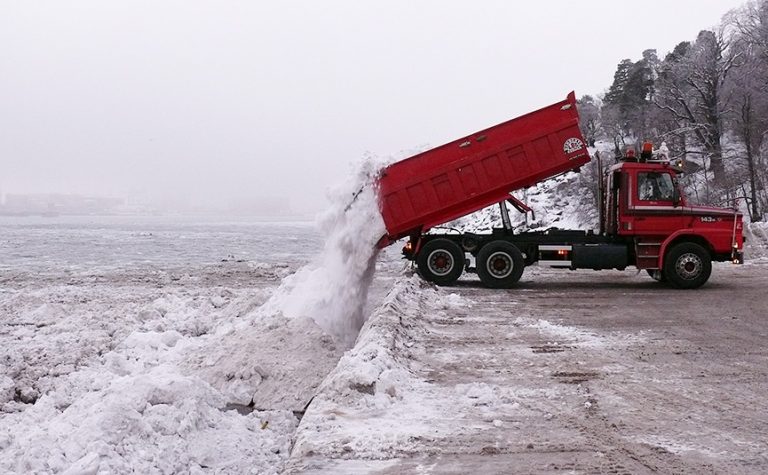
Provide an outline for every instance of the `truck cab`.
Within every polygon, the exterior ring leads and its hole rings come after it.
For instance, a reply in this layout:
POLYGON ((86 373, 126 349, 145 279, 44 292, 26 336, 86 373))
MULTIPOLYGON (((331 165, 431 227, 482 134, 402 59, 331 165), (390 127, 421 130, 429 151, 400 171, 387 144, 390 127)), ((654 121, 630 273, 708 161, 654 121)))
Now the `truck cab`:
POLYGON ((611 167, 606 176, 604 210, 602 214, 601 230, 620 241, 633 243, 633 263, 639 269, 644 269, 656 279, 665 280, 669 277, 664 272, 666 259, 670 250, 677 246, 679 255, 680 246, 685 247, 677 272, 693 282, 673 282, 679 286, 702 285, 708 276, 710 265, 707 261, 732 261, 743 264, 743 216, 737 210, 689 205, 678 179, 683 170, 666 160, 635 161, 631 154, 621 162, 611 167))

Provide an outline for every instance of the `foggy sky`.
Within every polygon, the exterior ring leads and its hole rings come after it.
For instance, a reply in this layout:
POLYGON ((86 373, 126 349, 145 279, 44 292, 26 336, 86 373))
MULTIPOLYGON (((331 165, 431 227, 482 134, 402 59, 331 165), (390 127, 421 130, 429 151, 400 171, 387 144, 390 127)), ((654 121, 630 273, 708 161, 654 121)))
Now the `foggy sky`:
POLYGON ((578 95, 602 93, 610 85, 617 63, 624 58, 639 59, 643 50, 656 47, 661 57, 681 41, 695 39, 699 30, 716 25, 723 14, 744 2, 735 0, 561 1, 319 1, 16 1, 0 0, 0 192, 59 192, 139 197, 159 202, 223 205, 260 202, 289 203, 298 214, 323 208, 325 188, 343 179, 351 164, 367 151, 384 155, 426 144, 436 145, 559 100, 574 88, 578 95))

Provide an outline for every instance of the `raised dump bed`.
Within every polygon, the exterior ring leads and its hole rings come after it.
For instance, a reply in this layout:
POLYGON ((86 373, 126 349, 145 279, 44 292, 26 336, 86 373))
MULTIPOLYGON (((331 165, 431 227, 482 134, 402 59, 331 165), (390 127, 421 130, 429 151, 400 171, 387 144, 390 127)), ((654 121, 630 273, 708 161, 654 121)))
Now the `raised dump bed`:
POLYGON ((539 182, 577 168, 591 160, 579 128, 575 95, 572 91, 565 100, 432 149, 393 164, 384 170, 379 180, 380 207, 387 231, 380 245, 386 245, 406 236, 417 236, 431 228, 445 223, 507 199, 512 191, 532 186, 539 182))

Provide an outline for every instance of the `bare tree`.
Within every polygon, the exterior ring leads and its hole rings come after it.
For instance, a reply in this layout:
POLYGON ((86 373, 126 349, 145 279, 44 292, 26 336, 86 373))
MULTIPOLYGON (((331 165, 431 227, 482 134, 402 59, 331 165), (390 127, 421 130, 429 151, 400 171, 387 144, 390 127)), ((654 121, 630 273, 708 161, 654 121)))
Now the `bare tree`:
POLYGON ((728 117, 729 127, 744 146, 744 161, 746 165, 744 180, 748 186, 741 185, 752 222, 762 220, 764 211, 759 195, 765 190, 762 178, 766 172, 762 165, 761 151, 764 147, 766 134, 768 133, 768 49, 768 2, 763 1, 759 3, 752 2, 740 9, 732 12, 725 18, 725 25, 735 28, 734 40, 731 49, 739 54, 741 59, 726 85, 733 99, 733 108, 728 117))
POLYGON ((747 2, 744 6, 729 13, 725 19, 725 24, 733 28, 738 35, 740 39, 754 48, 753 53, 765 61, 768 61, 768 1, 764 0, 747 2))
POLYGON ((740 55, 729 50, 730 38, 723 27, 716 32, 705 30, 700 33, 694 43, 681 43, 663 62, 657 83, 653 102, 673 120, 679 129, 691 134, 706 152, 715 183, 722 185, 726 182, 725 168, 723 164, 722 141, 724 115, 728 106, 728 98, 723 87, 729 74, 738 60, 740 55))
POLYGON ((580 120, 580 126, 582 134, 587 141, 589 146, 594 147, 599 134, 601 124, 600 121, 600 105, 599 100, 589 95, 583 95, 577 102, 580 120))

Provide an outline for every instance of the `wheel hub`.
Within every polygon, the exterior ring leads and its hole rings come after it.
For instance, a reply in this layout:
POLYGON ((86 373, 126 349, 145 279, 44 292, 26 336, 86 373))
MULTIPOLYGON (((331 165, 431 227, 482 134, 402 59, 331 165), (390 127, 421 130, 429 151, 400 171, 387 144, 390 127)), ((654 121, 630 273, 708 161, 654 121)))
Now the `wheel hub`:
POLYGON ((514 266, 511 256, 504 252, 497 252, 488 257, 486 267, 490 275, 499 279, 507 277, 512 273, 514 266))
POLYGON ((450 273, 454 266, 453 258, 450 253, 442 249, 438 249, 429 254, 428 261, 429 270, 434 274, 438 276, 443 276, 450 273))
POLYGON ((679 257, 676 263, 677 274, 682 278, 687 280, 691 280, 697 277, 702 272, 703 264, 699 256, 692 253, 686 253, 679 257))

